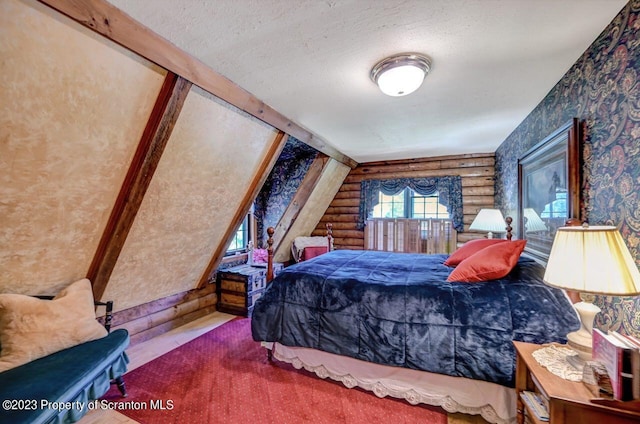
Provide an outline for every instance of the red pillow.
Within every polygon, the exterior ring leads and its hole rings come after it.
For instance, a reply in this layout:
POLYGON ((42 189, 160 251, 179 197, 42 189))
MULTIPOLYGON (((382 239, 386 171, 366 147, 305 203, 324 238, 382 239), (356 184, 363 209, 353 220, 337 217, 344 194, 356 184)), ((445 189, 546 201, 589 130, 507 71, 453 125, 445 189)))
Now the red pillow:
POLYGON ((304 261, 311 259, 322 254, 327 253, 327 247, 325 246, 307 246, 309 247, 305 247, 303 251, 301 260, 304 261))
POLYGON ((444 263, 444 265, 453 267, 457 265, 469 257, 488 246, 494 245, 498 243, 507 242, 507 239, 475 239, 477 240, 472 240, 465 243, 459 248, 450 255, 444 263))
POLYGON ((463 261, 454 269, 447 279, 448 282, 454 281, 461 282, 479 282, 492 280, 501 278, 507 275, 515 266, 526 244, 526 240, 517 240, 506 243, 494 244, 479 251, 463 261))

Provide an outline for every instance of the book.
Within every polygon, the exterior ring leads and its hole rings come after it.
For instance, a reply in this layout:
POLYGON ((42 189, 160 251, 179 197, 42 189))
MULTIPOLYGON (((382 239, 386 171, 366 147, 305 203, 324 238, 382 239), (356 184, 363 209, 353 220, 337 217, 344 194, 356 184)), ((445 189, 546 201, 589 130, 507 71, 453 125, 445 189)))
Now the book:
POLYGON ((640 340, 631 336, 622 334, 615 331, 610 331, 609 333, 632 350, 629 352, 630 358, 630 372, 632 375, 632 379, 633 399, 637 399, 640 398, 640 340))
POLYGON ((531 372, 530 377, 536 389, 536 392, 534 392, 538 398, 542 403, 547 410, 549 409, 549 402, 547 397, 545 396, 543 387, 541 385, 536 377, 533 373, 532 374, 531 372))
POLYGON ((549 417, 548 408, 544 404, 540 398, 536 393, 528 391, 521 391, 520 394, 521 399, 526 403, 529 409, 539 420, 544 421, 548 421, 549 417))
POLYGON ((599 398, 613 398, 613 390, 608 373, 604 365, 598 361, 586 361, 583 370, 583 384, 591 391, 593 395, 599 398))
POLYGON ((633 349, 624 344, 616 337, 605 333, 598 329, 593 329, 593 342, 592 355, 593 359, 602 363, 606 368, 612 386, 614 399, 624 401, 633 400, 633 382, 632 359, 633 349))

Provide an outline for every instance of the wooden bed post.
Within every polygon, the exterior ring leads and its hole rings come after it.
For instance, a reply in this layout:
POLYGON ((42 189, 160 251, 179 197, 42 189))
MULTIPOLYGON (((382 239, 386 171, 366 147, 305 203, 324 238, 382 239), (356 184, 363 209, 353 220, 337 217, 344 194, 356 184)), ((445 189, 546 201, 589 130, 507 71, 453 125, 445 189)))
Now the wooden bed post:
POLYGON ((508 216, 505 219, 506 225, 507 223, 506 230, 506 236, 507 240, 511 240, 513 235, 512 234, 512 229, 511 225, 512 221, 512 217, 508 216))
POLYGON ((327 252, 331 252, 332 250, 332 223, 327 223, 326 225, 327 231, 327 235, 328 247, 327 252))
MULTIPOLYGON (((273 235, 275 231, 274 227, 267 227, 267 233, 268 237, 267 242, 268 247, 267 250, 268 254, 267 263, 267 271, 266 280, 267 284, 271 282, 274 278, 273 265, 273 235)), ((271 349, 267 348, 267 360, 269 363, 273 363, 273 354, 271 349)))
POLYGON ((272 227, 268 227, 267 230, 268 237, 267 242, 268 246, 267 251, 268 252, 267 271, 266 282, 268 283, 272 281, 274 277, 273 266, 273 235, 276 230, 272 227))

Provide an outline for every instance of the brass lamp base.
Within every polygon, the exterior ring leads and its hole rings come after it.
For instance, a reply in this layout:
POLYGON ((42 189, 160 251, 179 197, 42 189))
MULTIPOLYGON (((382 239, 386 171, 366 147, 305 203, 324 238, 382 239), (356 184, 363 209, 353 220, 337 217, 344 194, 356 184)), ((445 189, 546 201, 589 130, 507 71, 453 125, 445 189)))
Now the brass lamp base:
POLYGON ((577 352, 579 357, 584 360, 587 361, 592 359, 592 338, 590 333, 585 335, 582 331, 570 332, 572 333, 567 334, 567 345, 575 351, 577 352))

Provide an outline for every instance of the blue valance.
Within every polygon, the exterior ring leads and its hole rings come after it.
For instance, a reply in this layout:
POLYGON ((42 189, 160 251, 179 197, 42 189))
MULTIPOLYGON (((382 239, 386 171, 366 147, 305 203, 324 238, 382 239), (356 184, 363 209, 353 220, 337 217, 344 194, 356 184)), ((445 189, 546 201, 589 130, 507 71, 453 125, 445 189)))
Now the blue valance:
POLYGON ((447 208, 454 228, 460 232, 464 230, 463 221, 462 192, 461 176, 444 176, 440 177, 403 178, 380 180, 365 180, 361 182, 358 229, 363 229, 366 221, 371 215, 374 207, 379 203, 379 192, 388 195, 396 195, 403 191, 407 187, 422 195, 430 195, 439 192, 439 202, 447 208))

